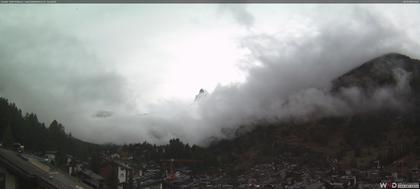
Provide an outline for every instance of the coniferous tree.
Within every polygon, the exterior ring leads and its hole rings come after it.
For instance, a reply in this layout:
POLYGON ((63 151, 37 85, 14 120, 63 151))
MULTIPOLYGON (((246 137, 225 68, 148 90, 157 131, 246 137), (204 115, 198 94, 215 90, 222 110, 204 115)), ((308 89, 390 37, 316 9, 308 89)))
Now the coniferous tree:
POLYGON ((5 128, 3 134, 3 145, 6 147, 10 148, 12 147, 14 142, 14 138, 12 132, 12 130, 10 124, 8 124, 5 128))

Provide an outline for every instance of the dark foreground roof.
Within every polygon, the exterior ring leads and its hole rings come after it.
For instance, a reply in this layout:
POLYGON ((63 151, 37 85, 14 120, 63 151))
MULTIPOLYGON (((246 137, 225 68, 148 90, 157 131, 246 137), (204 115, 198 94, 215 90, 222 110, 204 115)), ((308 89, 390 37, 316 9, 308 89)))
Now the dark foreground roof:
POLYGON ((88 176, 93 179, 99 181, 103 180, 105 179, 101 176, 97 174, 92 171, 87 169, 83 169, 82 171, 81 169, 81 173, 86 174, 84 175, 88 176))
POLYGON ((92 188, 59 170, 54 170, 45 164, 39 161, 37 157, 27 154, 19 153, 9 150, 0 147, 0 165, 4 166, 8 170, 19 177, 28 182, 35 183, 46 188, 69 189, 92 189, 92 188))

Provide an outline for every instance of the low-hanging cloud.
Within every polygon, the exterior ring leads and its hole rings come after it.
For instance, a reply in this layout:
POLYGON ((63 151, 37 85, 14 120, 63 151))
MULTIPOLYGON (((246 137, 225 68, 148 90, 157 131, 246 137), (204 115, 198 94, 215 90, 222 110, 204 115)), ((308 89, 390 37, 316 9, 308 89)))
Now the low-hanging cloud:
POLYGON ((222 131, 237 128, 242 125, 261 119, 274 120, 294 118, 303 120, 315 117, 348 115, 357 111, 367 111, 377 108, 381 108, 385 105, 397 109, 401 104, 397 97, 409 88, 405 83, 408 76, 396 71, 398 82, 397 87, 380 88, 373 95, 368 97, 364 95, 362 90, 356 87, 343 89, 339 95, 331 95, 330 90, 331 81, 335 78, 366 61, 389 52, 399 52, 414 56, 419 48, 418 41, 413 41, 407 38, 405 29, 393 24, 381 15, 359 7, 356 7, 346 15, 342 15, 336 18, 331 18, 325 15, 316 15, 313 19, 317 21, 311 27, 315 29, 297 35, 287 36, 280 34, 284 31, 279 30, 279 35, 253 32, 239 40, 241 47, 250 50, 250 56, 245 61, 248 76, 246 82, 224 86, 219 86, 210 94, 196 103, 177 101, 169 101, 155 105, 152 109, 157 112, 136 118, 131 117, 133 124, 142 125, 136 127, 140 138, 159 143, 165 142, 174 137, 178 137, 188 142, 203 144, 210 138, 218 138, 231 137, 222 131))
MULTIPOLYGON (((32 59, 28 57, 16 63, 5 64, 8 70, 16 69, 12 72, 2 70, 0 77, 0 94, 21 99, 24 98, 43 99, 44 108, 33 108, 30 112, 47 111, 64 108, 56 112, 72 115, 67 122, 75 124, 71 128, 85 139, 97 142, 137 142, 145 140, 155 143, 165 143, 172 138, 180 138, 188 143, 205 144, 208 139, 230 137, 222 131, 229 129, 236 129, 241 125, 245 125, 255 120, 308 119, 315 117, 348 115, 357 111, 378 108, 386 101, 393 107, 400 107, 399 96, 407 92, 407 86, 405 82, 410 76, 402 71, 394 70, 399 82, 397 86, 378 89, 372 96, 366 97, 359 88, 354 87, 341 90, 339 95, 330 95, 331 81, 351 69, 372 58, 390 52, 399 52, 416 58, 419 51, 419 42, 409 37, 419 29, 407 30, 408 26, 400 22, 398 26, 380 12, 358 7, 354 7, 340 15, 324 14, 312 12, 302 16, 310 20, 308 27, 298 33, 290 32, 294 26, 279 27, 275 33, 266 33, 255 28, 258 19, 241 7, 230 10, 238 23, 246 27, 247 34, 239 38, 237 45, 249 52, 242 64, 247 75, 246 82, 220 86, 196 102, 185 100, 170 100, 160 101, 141 108, 146 111, 130 111, 121 107, 132 102, 124 79, 118 74, 107 69, 108 65, 103 65, 78 43, 67 41, 62 45, 49 46, 44 53, 69 46, 75 47, 66 54, 57 53, 55 57, 70 57, 63 61, 83 61, 94 68, 90 69, 73 67, 65 68, 62 63, 55 65, 52 59, 48 67, 50 75, 43 77, 36 85, 25 83, 32 78, 20 77, 9 73, 21 73, 30 63, 21 63, 32 59), (50 88, 39 87, 45 82, 50 88), (17 93, 29 95, 20 98, 17 93), (85 112, 79 114, 73 112, 85 112)), ((3 58, 10 56, 9 52, 29 45, 15 44, 15 48, 1 46, 3 58)), ((37 64, 26 69, 27 77, 37 73, 37 64)), ((14 43, 2 37, 2 43, 14 43)), ((8 35, 24 35, 14 33, 10 30, 8 35)), ((40 40, 28 44, 42 44, 40 40)), ((18 60, 19 56, 7 60, 18 60)), ((63 37, 59 35, 58 40, 63 41, 63 37)))
MULTIPOLYGON (((110 64, 101 60, 85 46, 83 42, 72 36, 45 22, 38 23, 28 20, 21 23, 7 20, 8 16, 2 18, 0 26, 0 65, 0 95, 14 102, 26 112, 34 112, 48 126, 51 121, 55 119, 66 124, 66 131, 79 136, 83 133, 90 133, 93 126, 79 121, 84 119, 84 115, 90 117, 94 111, 113 108, 125 104, 128 97, 125 78, 112 70, 110 64)), ((101 113, 94 116, 105 115, 101 113)))
POLYGON ((111 111, 101 110, 99 111, 98 111, 92 116, 99 118, 104 118, 111 117, 113 113, 111 111))

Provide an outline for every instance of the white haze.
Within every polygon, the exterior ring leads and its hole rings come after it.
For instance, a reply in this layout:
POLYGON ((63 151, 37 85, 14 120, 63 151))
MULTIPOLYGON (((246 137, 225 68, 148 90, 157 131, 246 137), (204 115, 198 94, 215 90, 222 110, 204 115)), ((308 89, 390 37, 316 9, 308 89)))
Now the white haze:
MULTIPOLYGON (((243 33, 237 37, 237 44, 247 54, 241 58, 240 67, 246 75, 246 81, 228 84, 219 85, 200 101, 174 99, 157 101, 141 108, 148 111, 129 111, 137 108, 120 110, 116 108, 111 111, 103 110, 73 119, 68 121, 74 125, 82 125, 73 130, 85 139, 96 142, 113 142, 118 143, 147 141, 160 144, 165 143, 172 138, 178 138, 189 143, 204 144, 211 137, 221 138, 228 137, 221 130, 235 128, 259 119, 274 120, 293 118, 304 120, 315 116, 346 115, 359 111, 364 111, 382 107, 385 101, 392 107, 400 107, 398 96, 407 90, 405 81, 410 76, 397 70, 396 74, 400 79, 396 88, 385 88, 377 90, 371 99, 365 99, 358 88, 348 88, 341 92, 342 97, 338 98, 328 94, 331 80, 370 59, 389 52, 397 52, 409 55, 413 58, 419 58, 419 28, 420 24, 418 6, 406 10, 403 6, 398 9, 384 6, 335 6, 329 7, 333 10, 330 14, 322 12, 327 10, 329 5, 312 8, 308 13, 295 14, 291 13, 282 18, 272 18, 272 25, 268 25, 258 17, 247 11, 249 7, 241 5, 237 7, 223 6, 219 9, 223 16, 230 16, 243 29, 243 33), (395 14, 382 10, 393 10, 395 14), (398 17, 402 11, 406 14, 398 17)), ((102 78, 117 82, 118 88, 107 90, 116 95, 111 99, 117 104, 130 104, 131 98, 125 99, 119 94, 128 92, 122 80, 111 80, 118 77, 111 71, 106 71, 102 78)), ((64 108, 66 113, 88 109, 83 107, 78 109, 64 108)), ((103 83, 95 80, 99 87, 107 87, 110 82, 103 83)), ((75 103, 79 101, 75 100, 70 102, 58 102, 63 108, 68 103, 75 103)), ((81 88, 82 93, 90 90, 81 88)), ((256 12, 261 8, 255 5, 256 12)), ((112 110, 112 104, 106 107, 112 110)), ((92 93, 93 97, 101 94, 92 93)), ((192 55, 195 49, 191 49, 192 55)), ((199 88, 195 89, 198 94, 199 88)))
MULTIPOLYGON (((159 143, 165 143, 171 138, 177 137, 188 142, 201 144, 211 137, 221 138, 228 137, 221 131, 227 128, 232 129, 258 119, 275 120, 293 117, 300 119, 306 119, 312 116, 345 115, 358 111, 367 111, 371 109, 380 108, 384 105, 398 108, 400 104, 397 99, 398 95, 407 89, 405 82, 407 76, 403 74, 396 88, 383 88, 375 92, 371 99, 365 99, 358 88, 349 88, 342 91, 341 98, 334 97, 329 94, 330 81, 336 77, 370 59, 389 52, 398 52, 416 56, 419 49, 418 41, 411 41, 404 29, 396 25, 382 15, 356 6, 347 14, 332 18, 324 15, 314 15, 314 23, 305 27, 312 28, 301 33, 286 34, 281 31, 271 34, 255 32, 252 27, 255 19, 246 14, 249 21, 241 20, 237 21, 251 31, 239 41, 242 48, 249 50, 250 54, 243 62, 243 66, 247 73, 246 82, 228 85, 219 86, 210 94, 197 103, 179 101, 175 100, 157 104, 152 108, 151 113, 136 117, 130 116, 109 119, 105 122, 116 124, 127 119, 139 127, 127 129, 120 127, 112 133, 124 133, 127 137, 135 130, 139 138, 159 143)), ((230 9, 241 13, 233 13, 236 20, 239 14, 244 14, 244 10, 230 9)))

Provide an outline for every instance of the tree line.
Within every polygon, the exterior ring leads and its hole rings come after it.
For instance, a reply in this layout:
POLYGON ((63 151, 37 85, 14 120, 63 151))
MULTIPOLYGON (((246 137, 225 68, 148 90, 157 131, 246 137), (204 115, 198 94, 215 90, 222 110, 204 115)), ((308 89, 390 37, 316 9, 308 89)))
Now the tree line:
POLYGON ((36 114, 32 113, 27 113, 23 114, 21 110, 13 103, 9 102, 7 99, 0 97, 0 134, 2 146, 6 148, 13 148, 14 143, 19 143, 24 146, 25 151, 31 152, 36 154, 41 155, 48 151, 57 151, 57 157, 56 159, 58 164, 63 164, 65 159, 65 155, 71 155, 82 160, 88 160, 91 154, 100 150, 100 146, 92 143, 85 142, 73 137, 70 133, 66 133, 64 125, 55 120, 54 120, 48 125, 39 121, 36 114))

